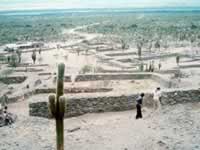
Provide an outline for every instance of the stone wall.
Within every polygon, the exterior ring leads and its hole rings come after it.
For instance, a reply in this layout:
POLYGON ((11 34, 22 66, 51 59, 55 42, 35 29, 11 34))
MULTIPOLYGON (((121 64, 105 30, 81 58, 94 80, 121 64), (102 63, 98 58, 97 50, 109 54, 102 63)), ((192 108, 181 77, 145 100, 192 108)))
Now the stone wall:
MULTIPOLYGON (((135 102, 137 95, 128 95, 114 96, 110 95, 110 96, 87 97, 81 98, 74 98, 68 99, 66 106, 66 110, 65 117, 72 117, 82 115, 88 113, 110 112, 117 111, 122 111, 135 109, 135 102)), ((200 90, 189 90, 187 91, 178 91, 166 92, 162 94, 162 102, 161 100, 162 105, 174 105, 179 103, 200 102, 200 90)), ((44 101, 40 102, 33 102, 29 104, 30 112, 29 112, 31 116, 46 117, 48 117, 48 114, 47 101, 44 101)), ((152 107, 153 103, 154 103, 153 99, 152 94, 146 94, 144 101, 144 106, 148 107, 152 107)))
MULTIPOLYGON (((155 81, 161 83, 159 84, 163 84, 163 86, 169 87, 169 81, 158 74, 154 73, 125 73, 127 74, 122 73, 118 73, 116 74, 94 74, 78 75, 76 78, 76 82, 83 81, 89 81, 106 80, 138 80, 147 79, 151 79, 155 81)), ((69 77, 67 76, 65 81, 69 81, 69 77)))
MULTIPOLYGON (((103 112, 122 111, 135 109, 135 103, 137 95, 130 95, 124 96, 126 95, 122 95, 120 96, 101 96, 97 97, 79 98, 74 98, 68 99, 66 106, 66 110, 65 117, 72 117, 82 115, 88 113, 98 113, 103 112)), ((30 108, 29 112, 31 116, 45 117, 49 117, 48 116, 47 102, 43 102, 34 102, 29 104, 29 108, 30 108)), ((150 94, 147 94, 145 99, 144 101, 144 105, 148 107, 151 107, 153 102, 152 97, 150 94)))
POLYGON ((7 76, 5 77, 0 77, 0 82, 3 82, 5 84, 18 84, 23 82, 28 78, 25 76, 7 76))
MULTIPOLYGON (((68 88, 64 89, 64 93, 69 93, 67 94, 71 93, 73 94, 80 93, 89 93, 104 92, 109 92, 113 90, 112 88, 86 88, 88 87, 77 88, 73 87, 75 88, 68 88)), ((34 94, 38 94, 51 93, 56 93, 56 89, 54 88, 43 88, 38 89, 35 89, 34 94)))
POLYGON ((200 91, 199 89, 197 90, 189 90, 185 91, 187 90, 178 91, 166 92, 162 94, 162 102, 161 100, 162 105, 172 105, 180 103, 198 102, 200 102, 200 91))
MULTIPOLYGON (((169 83, 168 79, 163 78, 162 76, 156 73, 139 72, 137 73, 118 73, 114 72, 116 73, 108 73, 104 74, 100 73, 96 74, 83 74, 77 75, 75 80, 76 82, 85 81, 90 81, 107 80, 138 80, 147 79, 151 79, 157 82, 158 82, 164 86, 169 87, 169 83)), ((71 82, 71 76, 67 75, 65 77, 65 82, 71 82)), ((37 75, 43 76, 41 75, 53 75, 50 73, 41 73, 37 75)), ((56 76, 55 79, 53 80, 56 80, 56 76)), ((56 75, 55 73, 54 75, 56 75)))
POLYGON ((129 80, 136 79, 134 80, 145 79, 150 79, 152 76, 152 74, 147 73, 143 73, 127 74, 120 73, 116 74, 94 74, 78 75, 76 78, 77 83, 79 81, 90 81, 105 80, 129 80))
MULTIPOLYGON (((126 74, 122 73, 118 73, 116 74, 90 74, 78 75, 76 78, 76 82, 85 81, 90 81, 107 80, 133 80, 148 79, 152 79, 159 82, 160 83, 168 84, 168 81, 160 76, 159 74, 151 73, 128 73, 126 74)), ((27 78, 26 76, 9 76, 5 77, 0 77, 0 81, 6 84, 15 84, 24 82, 27 78)), ((65 76, 65 82, 71 82, 71 76, 65 76)))
MULTIPOLYGON (((8 103, 14 103, 18 101, 19 100, 25 99, 31 97, 32 95, 41 94, 45 94, 56 93, 56 89, 54 88, 37 88, 39 89, 27 90, 23 93, 24 94, 20 93, 16 95, 9 96, 9 92, 3 93, 6 94, 8 97, 8 103)), ((64 93, 72 94, 87 93, 97 93, 95 92, 101 93, 105 93, 109 92, 113 90, 112 88, 66 88, 68 89, 64 89, 64 93)), ((2 98, 3 94, 0 94, 0 99, 2 98)))

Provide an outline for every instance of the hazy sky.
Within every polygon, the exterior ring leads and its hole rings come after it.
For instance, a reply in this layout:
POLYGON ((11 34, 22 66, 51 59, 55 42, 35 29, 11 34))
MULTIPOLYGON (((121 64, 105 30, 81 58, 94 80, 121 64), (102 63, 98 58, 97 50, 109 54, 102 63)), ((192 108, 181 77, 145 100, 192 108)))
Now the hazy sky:
POLYGON ((0 10, 4 10, 23 9, 32 9, 61 8, 111 8, 130 7, 152 7, 167 6, 171 7, 172 6, 196 6, 200 7, 200 0, 0 0, 0 10))

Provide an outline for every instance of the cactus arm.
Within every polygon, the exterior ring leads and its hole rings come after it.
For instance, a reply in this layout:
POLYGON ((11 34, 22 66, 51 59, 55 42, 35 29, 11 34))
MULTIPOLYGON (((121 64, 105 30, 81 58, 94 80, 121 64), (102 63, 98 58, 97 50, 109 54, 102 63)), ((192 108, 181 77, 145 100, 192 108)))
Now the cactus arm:
POLYGON ((65 113, 65 102, 66 100, 64 96, 61 96, 59 99, 59 112, 60 110, 59 114, 60 113, 59 117, 63 118, 65 113))
POLYGON ((49 98, 49 105, 48 107, 49 109, 51 119, 53 116, 55 119, 56 115, 56 107, 55 103, 56 105, 56 100, 55 95, 50 95, 49 98))

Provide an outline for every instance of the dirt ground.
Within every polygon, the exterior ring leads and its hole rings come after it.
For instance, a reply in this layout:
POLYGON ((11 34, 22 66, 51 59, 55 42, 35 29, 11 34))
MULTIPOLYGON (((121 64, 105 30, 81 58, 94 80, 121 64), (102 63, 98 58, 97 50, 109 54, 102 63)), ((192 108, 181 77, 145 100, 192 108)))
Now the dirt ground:
MULTIPOLYGON (((162 108, 161 112, 156 112, 148 108, 144 108, 143 111, 144 118, 140 120, 135 120, 135 110, 132 111, 103 113, 99 114, 87 114, 83 116, 71 118, 65 120, 65 149, 72 150, 136 150, 134 149, 143 150, 200 150, 200 126, 199 122, 200 118, 200 103, 179 104, 172 106, 166 106, 162 108), (71 132, 74 128, 77 131, 71 132)), ((4 127, 0 128, 0 150, 55 150, 55 124, 53 120, 28 116, 28 103, 22 101, 9 106, 9 111, 18 114, 18 121, 13 125, 9 127, 4 127)))
MULTIPOLYGON (((88 114, 78 117, 65 119, 65 149, 68 150, 146 150, 200 150, 200 103, 190 104, 179 104, 172 106, 164 106, 159 113, 145 107, 143 111, 144 118, 140 120, 135 120, 135 110, 122 112, 94 114, 88 114), (75 131, 70 133, 73 129, 78 129, 75 131)), ((16 123, 8 127, 4 127, 0 128, 0 150, 55 150, 55 121, 36 117, 30 117, 28 111, 28 101, 22 101, 20 102, 9 105, 9 111, 15 114, 17 114, 18 118, 16 123)), ((49 67, 44 68, 44 72, 55 72, 59 60, 66 62, 67 73, 76 75, 78 71, 86 64, 97 66, 100 65, 94 56, 77 56, 73 53, 71 54, 64 50, 56 51, 42 52, 41 56, 41 64, 49 63, 49 67)), ((158 85, 150 80, 145 80, 143 81, 120 81, 107 83, 105 82, 91 82, 87 84, 85 82, 83 86, 100 87, 107 85, 109 87, 119 86, 113 90, 117 93, 120 91, 128 91, 133 88, 139 91, 148 88, 154 90, 158 85)), ((192 72, 190 68, 185 68, 183 72, 187 77, 181 79, 180 87, 191 85, 190 87, 199 86, 199 71, 196 67, 192 72)), ((9 85, 14 87, 13 92, 18 94, 16 91, 23 93, 27 84, 30 84, 32 89, 34 83, 39 77, 32 73, 28 73, 28 80, 17 86, 9 85)), ((175 58, 163 61, 166 70, 172 69, 176 66, 175 58)), ((27 53, 22 56, 22 62, 31 62, 31 53, 27 53)), ((96 37, 88 34, 80 33, 76 33, 79 35, 83 36, 85 40, 90 40, 96 37)), ((51 80, 50 78, 45 81, 41 76, 42 85, 48 86, 51 80)), ((4 90, 8 90, 8 86, 1 84, 1 88, 0 93, 4 93, 4 90)), ((190 63, 193 65, 199 64, 199 61, 190 63)), ((74 86, 82 86, 83 84, 78 83, 74 86)), ((70 33, 74 33, 76 30, 71 30, 70 33)), ((184 65, 183 61, 181 65, 184 65)))

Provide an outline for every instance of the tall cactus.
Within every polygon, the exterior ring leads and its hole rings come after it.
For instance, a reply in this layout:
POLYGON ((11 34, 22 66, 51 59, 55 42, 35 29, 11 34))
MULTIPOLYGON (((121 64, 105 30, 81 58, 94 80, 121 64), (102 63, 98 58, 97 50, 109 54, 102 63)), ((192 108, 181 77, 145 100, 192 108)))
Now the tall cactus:
POLYGON ((64 119, 63 121, 65 110, 65 97, 63 97, 64 91, 64 78, 65 66, 62 62, 58 67, 57 85, 56 95, 50 95, 49 98, 49 109, 51 117, 55 118, 56 122, 56 126, 57 142, 57 150, 64 150, 64 119))

